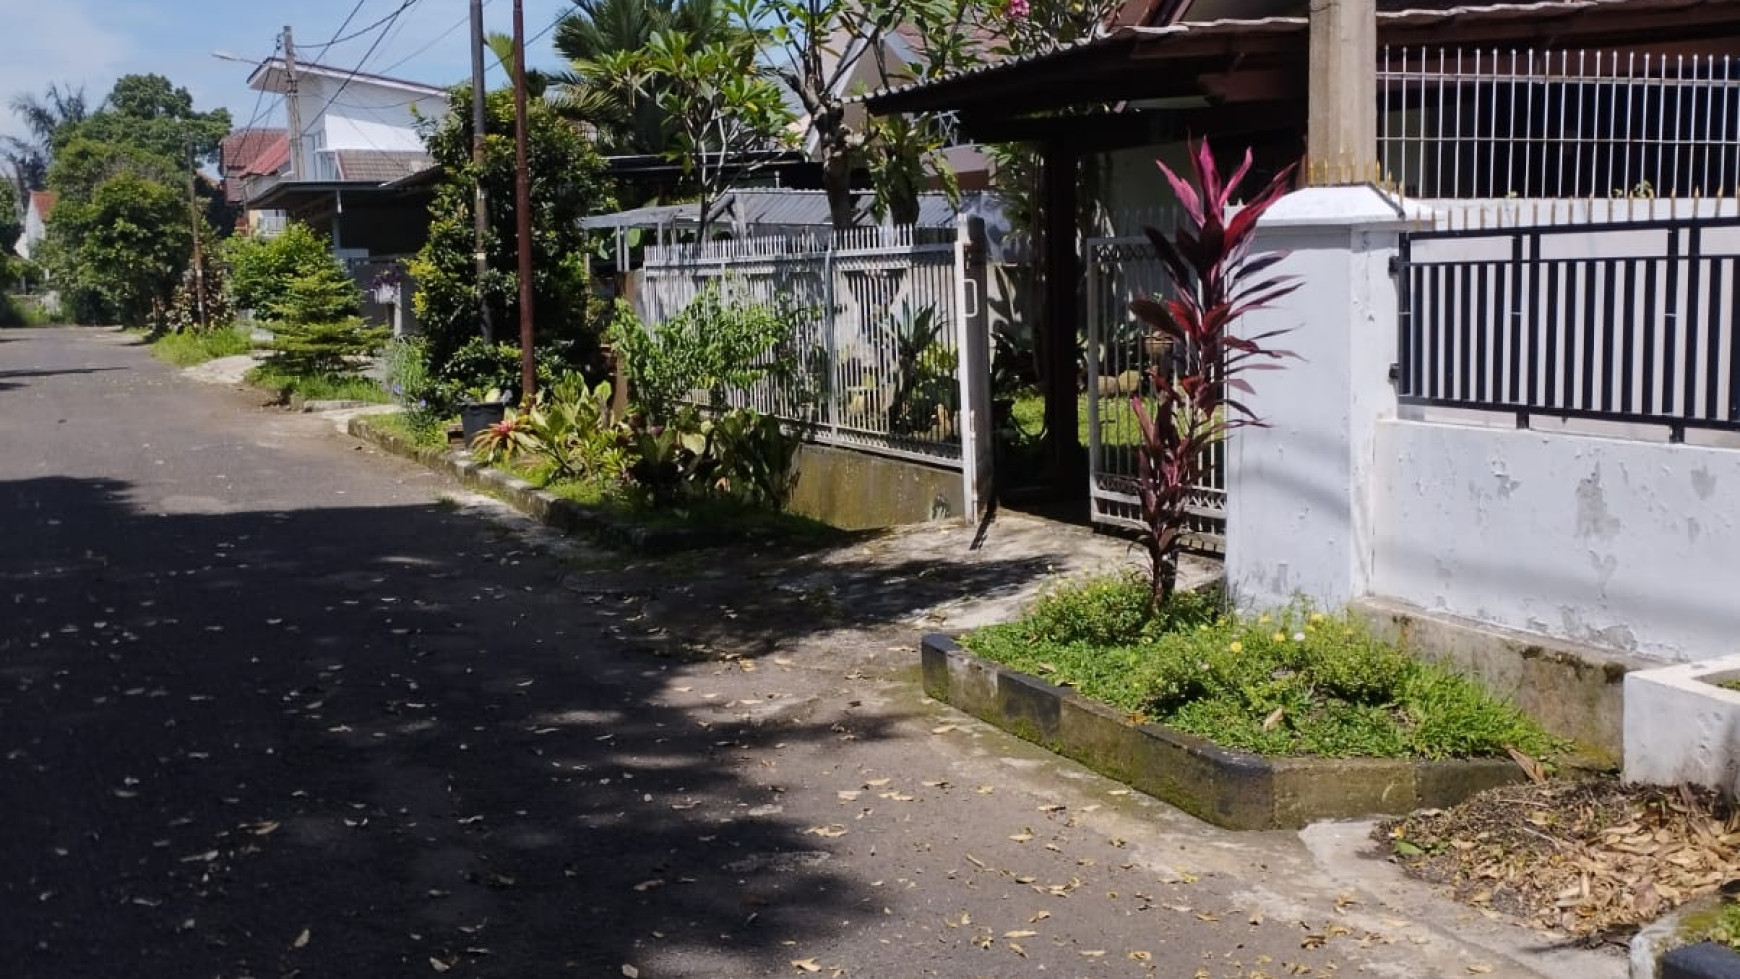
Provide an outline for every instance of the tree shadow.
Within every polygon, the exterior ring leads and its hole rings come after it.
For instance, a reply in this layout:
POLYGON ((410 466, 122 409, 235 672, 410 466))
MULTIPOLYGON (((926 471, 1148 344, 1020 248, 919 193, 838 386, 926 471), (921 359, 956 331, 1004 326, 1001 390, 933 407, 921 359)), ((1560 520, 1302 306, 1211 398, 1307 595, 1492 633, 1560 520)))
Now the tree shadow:
POLYGON ((16 389, 23 386, 19 381, 67 375, 81 375, 123 370, 121 367, 96 367, 88 368, 37 369, 19 370, 0 370, 0 391, 16 389))
MULTIPOLYGON (((127 482, 46 477, 0 484, 6 543, 0 561, 9 609, 0 630, 0 794, 9 820, 0 844, 0 955, 18 977, 250 975, 617 975, 636 962, 643 975, 746 974, 789 970, 787 940, 828 939, 871 894, 831 868, 830 843, 777 814, 778 788, 738 771, 744 749, 837 736, 822 724, 711 722, 663 703, 667 664, 625 652, 600 634, 609 619, 559 585, 560 568, 526 554, 519 538, 432 506, 151 514, 134 505, 127 482)), ((886 720, 853 730, 859 739, 887 737, 886 720)))

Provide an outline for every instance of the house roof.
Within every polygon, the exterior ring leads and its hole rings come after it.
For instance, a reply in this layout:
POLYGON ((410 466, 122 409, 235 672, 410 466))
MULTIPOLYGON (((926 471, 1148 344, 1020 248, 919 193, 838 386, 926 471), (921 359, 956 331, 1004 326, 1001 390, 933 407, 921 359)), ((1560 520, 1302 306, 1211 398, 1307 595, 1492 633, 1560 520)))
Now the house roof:
POLYGON ((222 176, 229 177, 246 172, 250 165, 277 145, 286 143, 286 130, 282 128, 250 128, 233 131, 219 143, 219 169, 222 176))
MULTIPOLYGON (((762 228, 826 228, 832 225, 826 192, 785 189, 742 189, 728 192, 716 202, 710 222, 731 227, 743 233, 762 228)), ((693 227, 698 223, 699 203, 652 206, 585 218, 582 226, 593 229, 668 227, 693 227)), ((919 227, 953 227, 959 210, 944 194, 925 194, 920 197, 919 227)), ((871 214, 872 195, 859 191, 855 196, 855 208, 860 224, 874 224, 871 214)))
MULTIPOLYGON (((889 87, 862 98, 875 113, 958 110, 1004 116, 1083 103, 1202 94, 1195 72, 1176 69, 1194 64, 1204 72, 1229 72, 1236 61, 1243 68, 1253 59, 1295 59, 1302 55, 1310 23, 1306 12, 1242 19, 1156 22, 1179 13, 1177 0, 1161 0, 1135 16, 1136 24, 1103 28, 1090 37, 1041 54, 1006 60, 928 82, 889 87)), ((1376 15, 1379 45, 1519 45, 1544 42, 1555 48, 1733 37, 1740 0, 1558 0, 1480 5, 1433 5, 1430 0, 1414 0, 1406 7, 1381 7, 1376 15)))
POLYGON ((382 183, 397 181, 427 169, 434 165, 427 153, 412 151, 348 150, 337 150, 334 154, 340 179, 344 181, 367 181, 382 183))
POLYGON ((37 212, 43 220, 48 220, 58 201, 58 192, 43 190, 41 191, 31 191, 29 197, 29 207, 37 212))
MULTIPOLYGON (((443 96, 447 92, 443 88, 409 80, 314 63, 297 61, 296 74, 331 78, 350 83, 362 83, 393 89, 420 96, 443 96)), ((287 63, 280 57, 272 57, 261 62, 248 79, 249 87, 258 91, 285 93, 288 89, 287 63)))

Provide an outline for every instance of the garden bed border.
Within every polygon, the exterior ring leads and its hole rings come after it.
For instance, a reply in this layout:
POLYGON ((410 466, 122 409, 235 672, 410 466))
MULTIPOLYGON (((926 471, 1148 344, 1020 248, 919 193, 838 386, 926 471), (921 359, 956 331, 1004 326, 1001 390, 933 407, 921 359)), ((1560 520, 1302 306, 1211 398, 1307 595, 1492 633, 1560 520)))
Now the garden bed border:
POLYGON ((468 488, 494 496, 537 521, 569 535, 586 537, 610 547, 654 556, 743 543, 748 539, 743 533, 729 530, 673 529, 651 528, 629 522, 595 507, 568 500, 534 486, 524 480, 479 463, 466 452, 421 447, 369 423, 367 415, 352 417, 347 424, 348 433, 390 454, 421 463, 431 469, 448 474, 468 488))
POLYGON ((1318 820, 1405 814, 1419 808, 1449 807, 1486 788, 1522 781, 1524 773, 1509 759, 1449 760, 1291 757, 1269 758, 1228 748, 1154 724, 1134 722, 1121 711, 1050 683, 973 655, 946 635, 930 634, 920 642, 925 694, 1217 825, 1238 830, 1296 829, 1318 820))

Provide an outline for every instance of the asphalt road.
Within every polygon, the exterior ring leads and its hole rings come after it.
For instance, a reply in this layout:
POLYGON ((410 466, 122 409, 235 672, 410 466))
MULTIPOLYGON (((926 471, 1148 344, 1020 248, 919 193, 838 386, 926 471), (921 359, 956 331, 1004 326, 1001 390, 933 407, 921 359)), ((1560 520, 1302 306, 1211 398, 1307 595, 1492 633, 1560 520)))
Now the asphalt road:
MULTIPOLYGON (((0 331, 0 975, 21 979, 474 976, 1114 976, 1463 975, 1493 961, 1432 925, 1399 919, 1326 881, 1293 836, 1222 833, 922 700, 909 677, 844 669, 839 643, 819 647, 799 622, 758 661, 689 663, 651 656, 633 634, 657 608, 615 586, 614 557, 548 553, 513 527, 453 504, 435 476, 363 450, 323 421, 263 408, 260 395, 193 384, 111 331, 0 331)), ((749 579, 750 557, 726 552, 659 572, 663 602, 684 602, 680 574, 749 579)))

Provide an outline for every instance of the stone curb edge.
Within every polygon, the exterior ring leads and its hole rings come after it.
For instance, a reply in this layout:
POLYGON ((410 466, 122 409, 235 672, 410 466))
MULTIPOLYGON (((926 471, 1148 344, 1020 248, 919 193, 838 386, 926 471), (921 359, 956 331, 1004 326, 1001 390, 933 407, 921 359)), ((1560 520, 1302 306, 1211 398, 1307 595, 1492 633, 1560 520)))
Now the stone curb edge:
POLYGON ((1740 979, 1740 954, 1725 946, 1711 942, 1697 944, 1673 949, 1663 957, 1660 975, 1662 979, 1740 979))
POLYGON ((417 447, 394 434, 368 424, 366 416, 351 417, 346 426, 348 433, 386 452, 450 475, 466 487, 495 496, 530 517, 562 533, 589 538, 611 547, 652 555, 669 554, 743 542, 738 534, 690 530, 658 530, 627 524, 597 510, 541 490, 523 480, 479 464, 460 452, 417 447))
POLYGON ((1404 814, 1420 808, 1446 808, 1485 788, 1522 781, 1524 773, 1510 760, 1485 759, 1464 760, 1269 758, 1234 750, 1154 724, 1132 722, 1119 711, 1039 679, 974 656, 945 635, 930 634, 920 642, 925 694, 1217 825, 1240 830, 1295 829, 1320 820, 1404 814))

